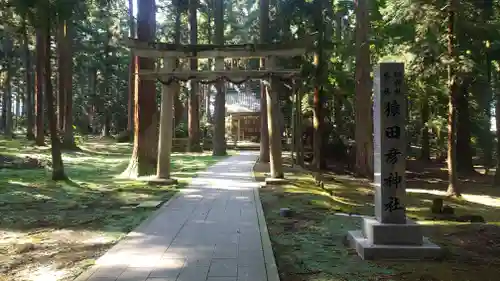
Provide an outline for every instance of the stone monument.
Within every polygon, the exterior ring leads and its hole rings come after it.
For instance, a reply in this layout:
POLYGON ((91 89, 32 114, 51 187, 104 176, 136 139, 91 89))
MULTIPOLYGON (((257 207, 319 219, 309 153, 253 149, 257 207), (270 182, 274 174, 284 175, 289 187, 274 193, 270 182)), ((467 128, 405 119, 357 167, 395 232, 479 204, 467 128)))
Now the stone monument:
POLYGON ((375 218, 364 218, 361 230, 348 232, 348 239, 351 245, 363 259, 411 259, 432 258, 441 254, 440 247, 430 242, 427 238, 423 237, 421 226, 406 218, 405 207, 406 183, 405 179, 406 161, 406 134, 405 130, 407 113, 407 95, 404 83, 404 63, 381 63, 375 71, 374 84, 374 177, 375 199, 375 218))

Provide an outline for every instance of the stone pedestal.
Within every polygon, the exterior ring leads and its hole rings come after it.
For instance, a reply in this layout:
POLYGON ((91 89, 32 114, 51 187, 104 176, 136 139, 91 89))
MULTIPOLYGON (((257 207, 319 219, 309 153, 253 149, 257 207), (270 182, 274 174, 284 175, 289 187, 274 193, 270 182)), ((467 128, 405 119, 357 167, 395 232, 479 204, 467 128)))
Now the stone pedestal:
POLYGON ((374 177, 375 199, 375 218, 364 218, 362 229, 357 231, 349 231, 348 236, 349 243, 363 259, 418 259, 439 257, 441 253, 440 247, 430 242, 423 236, 421 226, 406 218, 405 209, 406 182, 405 177, 406 165, 406 131, 405 133, 407 106, 406 91, 403 78, 404 64, 400 63, 381 63, 375 72, 374 87, 375 94, 374 109, 374 177))
POLYGON ((270 177, 272 178, 265 178, 265 182, 264 180, 265 185, 263 186, 279 186, 284 185, 290 182, 287 179, 283 178, 274 178, 270 177))

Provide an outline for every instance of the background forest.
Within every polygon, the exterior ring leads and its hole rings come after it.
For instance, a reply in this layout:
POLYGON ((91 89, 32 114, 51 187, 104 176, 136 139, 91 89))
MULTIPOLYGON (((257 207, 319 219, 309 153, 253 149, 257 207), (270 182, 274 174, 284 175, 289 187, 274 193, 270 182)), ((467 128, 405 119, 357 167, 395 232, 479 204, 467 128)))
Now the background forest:
MULTIPOLYGON (((348 152, 350 139, 360 143, 370 143, 370 126, 355 126, 363 121, 362 110, 370 107, 371 69, 377 62, 394 60, 405 62, 409 101, 409 144, 415 156, 423 160, 434 158, 441 161, 447 158, 449 116, 456 118, 455 137, 457 150, 456 169, 461 173, 475 172, 474 165, 481 164, 488 170, 495 165, 495 127, 493 115, 497 94, 499 65, 498 2, 485 0, 457 1, 412 1, 406 0, 372 1, 356 10, 354 1, 291 1, 270 1, 269 24, 263 36, 270 42, 281 41, 319 32, 324 35, 322 40, 334 45, 324 49, 318 69, 328 69, 315 76, 310 60, 296 59, 280 62, 280 67, 297 66, 305 69, 300 90, 303 94, 302 109, 305 116, 312 116, 314 87, 318 87, 324 107, 320 108, 325 124, 323 131, 324 144, 334 145, 335 149, 324 149, 334 155, 323 154, 328 158, 344 159, 348 152), (450 115, 450 101, 454 109, 450 115)), ((2 110, 0 127, 5 137, 12 137, 14 132, 23 131, 39 145, 43 143, 42 130, 47 131, 53 121, 64 148, 75 148, 75 136, 91 134, 111 135, 132 130, 134 121, 133 111, 134 103, 131 53, 124 43, 124 38, 137 36, 137 10, 132 1, 50 1, 45 4, 38 1, 5 1, 1 2, 1 60, 2 110), (53 99, 53 111, 43 102, 53 99)), ((190 2, 157 0, 156 6, 155 40, 187 44, 195 40, 199 43, 214 43, 214 1, 190 2), (197 20, 189 24, 190 17, 197 20)), ((259 33, 259 1, 224 1, 224 44, 256 42, 261 39, 259 33)), ((177 137, 187 136, 189 97, 187 85, 183 85, 175 101, 175 114, 177 137)), ((204 122, 193 122, 202 128, 211 122, 210 108, 202 101, 200 113, 193 117, 204 122)), ((370 161, 363 161, 358 147, 355 167, 359 174, 369 176, 372 170, 370 161)), ((197 87, 199 97, 205 99, 214 91, 207 86, 197 87)), ((291 120, 291 102, 285 102, 283 109, 286 120, 291 120)), ((198 67, 204 69, 211 67, 212 61, 200 61, 198 67)), ((289 101, 286 87, 281 99, 289 101)), ((370 144, 366 146, 367 152, 372 149, 370 144)))

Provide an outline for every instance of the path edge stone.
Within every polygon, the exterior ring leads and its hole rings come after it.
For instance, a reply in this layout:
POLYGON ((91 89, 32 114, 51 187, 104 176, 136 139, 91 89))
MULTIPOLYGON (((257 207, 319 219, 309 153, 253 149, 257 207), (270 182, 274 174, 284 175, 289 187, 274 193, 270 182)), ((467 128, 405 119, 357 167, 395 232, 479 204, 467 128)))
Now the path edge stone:
MULTIPOLYGON (((136 232, 140 232, 140 230, 145 228, 151 221, 159 215, 163 208, 165 208, 174 200, 181 195, 183 189, 179 189, 174 191, 175 193, 166 201, 159 207, 155 210, 144 220, 137 226, 135 228, 120 239, 116 241, 116 243, 95 260, 96 262, 103 256, 107 253, 113 250, 116 245, 122 241, 130 237, 132 233, 136 232)), ((84 281, 88 280, 91 276, 97 269, 98 266, 94 263, 94 264, 90 266, 85 269, 78 275, 72 281, 84 281)))
POLYGON ((254 199, 256 203, 257 214, 259 227, 261 236, 261 242, 263 251, 267 277, 267 281, 280 281, 280 279, 278 271, 270 238, 265 218, 261 200, 259 194, 259 187, 253 188, 254 199))

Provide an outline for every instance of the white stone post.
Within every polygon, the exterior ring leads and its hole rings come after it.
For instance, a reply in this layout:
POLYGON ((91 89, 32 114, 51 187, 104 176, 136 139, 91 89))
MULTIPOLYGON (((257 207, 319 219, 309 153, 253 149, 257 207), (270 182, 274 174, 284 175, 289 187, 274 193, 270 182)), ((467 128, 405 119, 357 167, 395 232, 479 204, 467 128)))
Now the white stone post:
POLYGON ((375 93, 374 98, 374 110, 373 114, 374 128, 374 176, 375 198, 375 214, 378 221, 382 223, 388 223, 405 224, 406 220, 404 202, 406 183, 405 179, 406 161, 406 133, 405 126, 407 122, 407 107, 406 92, 402 89, 403 83, 404 65, 400 63, 383 63, 375 70, 374 89, 375 93))
MULTIPOLYGON (((374 162, 375 218, 363 218, 362 230, 354 231, 349 231, 348 236, 351 246, 355 248, 360 256, 364 259, 380 259, 391 258, 412 259, 433 258, 441 254, 440 247, 432 243, 427 239, 423 237, 420 225, 406 218, 405 211, 405 193, 406 181, 405 177, 406 165, 406 134, 405 127, 407 123, 407 92, 404 83, 404 63, 381 63, 375 71, 374 84, 374 110, 373 114, 374 128, 374 162)), ((355 124, 359 126, 363 124, 355 124)))

